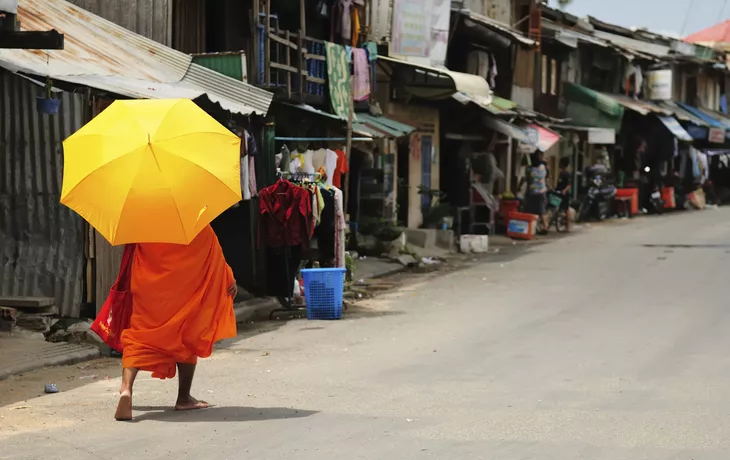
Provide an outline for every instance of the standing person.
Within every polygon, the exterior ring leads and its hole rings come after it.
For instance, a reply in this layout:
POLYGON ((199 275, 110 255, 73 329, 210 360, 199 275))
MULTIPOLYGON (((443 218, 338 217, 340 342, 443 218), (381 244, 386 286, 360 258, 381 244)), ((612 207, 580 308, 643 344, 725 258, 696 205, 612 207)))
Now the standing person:
POLYGON ((175 411, 209 408, 208 402, 196 400, 190 392, 198 357, 205 358, 211 355, 214 342, 236 336, 236 323, 233 304, 237 286, 230 267, 226 264, 222 249, 212 228, 208 225, 189 245, 154 243, 137 244, 131 271, 130 291, 133 299, 133 308, 130 325, 121 335, 123 350, 123 375, 120 397, 115 416, 118 421, 132 420, 132 396, 134 380, 140 370, 152 372, 152 377, 161 379, 172 378, 179 372, 179 388, 175 411))
POLYGON ((562 195, 562 201, 558 212, 563 211, 566 213, 566 231, 570 232, 571 222, 570 199, 570 192, 572 188, 572 180, 571 163, 569 157, 562 157, 559 161, 559 171, 558 180, 556 188, 556 191, 562 195))
POLYGON ((541 234, 547 233, 548 221, 546 212, 547 188, 546 181, 549 176, 549 172, 546 164, 543 158, 544 156, 543 152, 539 151, 533 155, 532 165, 527 166, 525 175, 520 183, 520 188, 523 182, 527 182, 527 189, 525 199, 526 213, 533 214, 539 216, 542 224, 542 229, 541 234))

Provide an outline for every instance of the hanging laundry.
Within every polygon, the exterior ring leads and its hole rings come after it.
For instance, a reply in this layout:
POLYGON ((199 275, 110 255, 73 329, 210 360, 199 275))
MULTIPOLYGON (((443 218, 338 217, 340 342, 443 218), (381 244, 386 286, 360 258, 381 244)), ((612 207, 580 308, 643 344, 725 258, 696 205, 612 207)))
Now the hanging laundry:
POLYGON ((245 135, 246 148, 247 150, 248 155, 252 156, 256 156, 258 154, 258 150, 257 145, 255 139, 251 134, 248 130, 244 131, 245 135))
POLYGON ((289 167, 291 159, 291 153, 286 145, 283 145, 280 152, 277 156, 279 160, 277 165, 280 171, 289 171, 289 167))
POLYGON ((339 188, 333 187, 335 200, 335 257, 334 266, 340 268, 345 267, 345 236, 346 224, 342 192, 339 188))
POLYGON ((329 187, 334 185, 334 178, 337 171, 337 166, 339 157, 335 151, 327 149, 326 152, 325 164, 326 178, 326 183, 329 187))
POLYGON ((341 38, 345 40, 345 44, 350 41, 352 34, 351 14, 352 0, 340 0, 341 10, 341 23, 340 34, 341 38))
POLYGON ((368 42, 363 45, 363 46, 366 50, 368 54, 368 60, 371 62, 377 61, 378 57, 377 44, 374 42, 368 42))
POLYGON ((498 71, 496 59, 495 55, 490 55, 491 65, 489 69, 488 80, 489 85, 492 89, 496 87, 496 78, 498 75, 498 71))
POLYGON ((313 158, 314 154, 313 150, 307 150, 302 154, 303 162, 301 169, 303 173, 314 175, 315 173, 315 169, 313 163, 313 158))
POLYGON ((342 46, 327 42, 325 44, 328 79, 328 83, 332 108, 332 113, 342 118, 347 118, 349 114, 350 74, 350 69, 346 59, 345 48, 342 46))
POLYGON ((243 200, 250 200, 251 196, 249 180, 249 167, 248 156, 242 156, 240 160, 241 187, 243 200))
POLYGON ((258 191, 257 187, 255 165, 255 157, 249 154, 248 156, 249 166, 249 190, 252 197, 258 196, 258 191))
POLYGON ((359 40, 361 27, 360 22, 359 10, 358 6, 352 6, 351 11, 351 17, 352 31, 351 44, 353 47, 357 47, 359 40))
POLYGON ((467 56, 467 73, 480 76, 487 80, 490 68, 490 58, 488 52, 481 50, 472 50, 467 56))
POLYGON ((354 73, 353 99, 356 101, 362 101, 367 100, 370 94, 370 67, 368 63, 366 49, 358 48, 353 49, 354 73))
POLYGON ((336 163, 335 170, 332 177, 331 185, 334 185, 334 187, 341 188, 341 175, 349 172, 349 169, 346 155, 344 151, 340 150, 334 150, 337 157, 336 163))
POLYGON ((270 247, 297 246, 308 247, 311 234, 312 202, 308 191, 285 180, 280 180, 271 186, 261 190, 260 197, 260 222, 259 241, 270 247))

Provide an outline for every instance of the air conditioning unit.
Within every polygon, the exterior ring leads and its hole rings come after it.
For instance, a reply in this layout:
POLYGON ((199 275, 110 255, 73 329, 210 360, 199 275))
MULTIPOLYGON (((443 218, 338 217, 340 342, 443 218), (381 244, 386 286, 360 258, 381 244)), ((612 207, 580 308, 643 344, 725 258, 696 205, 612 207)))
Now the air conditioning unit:
POLYGON ((18 0, 0 0, 0 12, 2 12, 12 14, 17 14, 18 4, 18 0))

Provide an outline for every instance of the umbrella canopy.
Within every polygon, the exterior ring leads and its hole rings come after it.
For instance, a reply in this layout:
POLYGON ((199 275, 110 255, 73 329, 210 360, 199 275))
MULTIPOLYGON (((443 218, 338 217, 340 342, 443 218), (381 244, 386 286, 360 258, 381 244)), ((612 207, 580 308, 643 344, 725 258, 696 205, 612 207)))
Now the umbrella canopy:
POLYGON ((89 123, 64 141, 64 172, 61 202, 83 217, 113 245, 132 243, 168 243, 189 244, 201 230, 226 209, 241 200, 240 171, 240 139, 188 99, 116 101, 89 123))

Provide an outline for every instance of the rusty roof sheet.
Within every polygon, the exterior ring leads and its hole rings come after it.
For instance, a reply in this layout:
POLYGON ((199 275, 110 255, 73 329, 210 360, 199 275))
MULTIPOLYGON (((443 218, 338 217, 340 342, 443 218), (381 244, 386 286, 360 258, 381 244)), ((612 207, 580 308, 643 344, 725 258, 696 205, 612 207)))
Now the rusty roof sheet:
POLYGON ((139 35, 63 0, 20 0, 17 17, 22 30, 30 31, 55 30, 65 35, 65 50, 0 50, 0 65, 12 71, 47 76, 54 79, 96 88, 133 98, 159 98, 182 97, 193 99, 204 95, 227 110, 243 114, 267 112, 273 95, 266 91, 198 66, 192 66, 192 57, 139 35))

